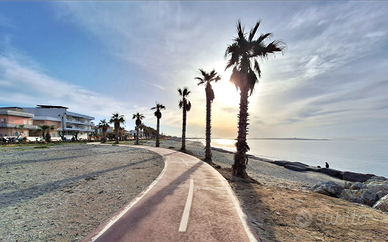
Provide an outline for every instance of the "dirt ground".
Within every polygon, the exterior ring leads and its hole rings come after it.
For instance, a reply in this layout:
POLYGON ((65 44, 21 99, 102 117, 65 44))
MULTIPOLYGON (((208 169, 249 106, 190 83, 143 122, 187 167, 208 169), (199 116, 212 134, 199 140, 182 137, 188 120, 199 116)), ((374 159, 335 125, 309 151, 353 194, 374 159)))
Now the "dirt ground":
POLYGON ((220 168, 218 170, 229 182, 262 241, 355 241, 388 241, 388 214, 373 209, 369 207, 305 190, 296 190, 269 185, 263 185, 252 179, 244 181, 233 181, 233 177, 231 174, 231 169, 220 168))

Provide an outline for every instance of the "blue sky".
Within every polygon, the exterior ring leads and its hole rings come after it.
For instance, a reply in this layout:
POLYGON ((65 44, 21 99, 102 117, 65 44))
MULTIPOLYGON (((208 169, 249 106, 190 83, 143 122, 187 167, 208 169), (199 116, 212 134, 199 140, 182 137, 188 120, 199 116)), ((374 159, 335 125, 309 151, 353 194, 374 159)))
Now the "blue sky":
POLYGON ((150 108, 154 106, 156 101, 164 104, 167 108, 163 113, 161 128, 164 133, 181 136, 181 111, 178 107, 179 96, 176 89, 188 86, 192 93, 189 98, 193 106, 188 115, 188 136, 204 136, 205 118, 205 98, 204 87, 198 86, 194 78, 200 75, 199 68, 210 71, 214 68, 223 78, 214 87, 216 98, 213 103, 213 137, 235 138, 237 134, 237 119, 239 95, 234 86, 229 83, 230 70, 225 71, 226 60, 223 53, 236 35, 236 23, 239 18, 248 30, 261 18, 261 24, 257 34, 273 32, 272 40, 279 39, 288 44, 285 52, 261 61, 262 77, 250 99, 249 111, 250 115, 249 137, 288 137, 331 138, 352 137, 385 138, 388 134, 388 14, 388 2, 353 1, 349 2, 289 1, 225 1, 159 2, 123 1, 111 2, 44 1, 40 2, 0 2, 0 106, 34 106, 39 104, 68 106, 70 111, 94 116, 97 124, 100 119, 109 119, 113 111, 126 115, 126 129, 133 129, 134 123, 131 119, 133 113, 140 112, 146 116, 145 125, 155 126, 156 120, 150 108))

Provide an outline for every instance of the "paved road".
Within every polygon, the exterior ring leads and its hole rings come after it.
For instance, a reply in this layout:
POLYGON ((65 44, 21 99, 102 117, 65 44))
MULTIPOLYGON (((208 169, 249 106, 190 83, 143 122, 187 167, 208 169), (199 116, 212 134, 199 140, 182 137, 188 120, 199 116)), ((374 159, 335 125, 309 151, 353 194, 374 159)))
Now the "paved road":
POLYGON ((128 204, 101 225, 83 240, 83 242, 97 241, 102 242, 155 241, 240 241, 260 241, 253 229, 249 223, 228 183, 219 173, 206 163, 192 156, 174 150, 142 146, 135 146, 156 152, 165 157, 165 168, 157 179, 144 191, 128 204))

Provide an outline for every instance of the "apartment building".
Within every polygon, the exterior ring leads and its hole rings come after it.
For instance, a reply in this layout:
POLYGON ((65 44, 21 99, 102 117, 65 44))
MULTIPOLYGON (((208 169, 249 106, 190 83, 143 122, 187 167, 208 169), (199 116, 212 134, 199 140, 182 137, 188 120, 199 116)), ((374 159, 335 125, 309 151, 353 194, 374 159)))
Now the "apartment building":
POLYGON ((68 107, 61 106, 45 105, 38 105, 34 108, 23 108, 24 112, 31 113, 35 115, 32 119, 34 125, 45 125, 54 126, 54 130, 50 131, 50 135, 55 139, 55 137, 61 137, 62 132, 68 139, 77 134, 78 138, 87 139, 89 134, 94 131, 92 128, 95 124, 91 121, 95 118, 90 116, 73 112, 68 111, 68 107))
POLYGON ((0 137, 27 137, 30 135, 30 131, 36 130, 37 126, 33 124, 34 114, 26 112, 24 112, 23 108, 17 107, 2 107, 0 110, 0 137), (20 127, 23 125, 23 128, 20 127))

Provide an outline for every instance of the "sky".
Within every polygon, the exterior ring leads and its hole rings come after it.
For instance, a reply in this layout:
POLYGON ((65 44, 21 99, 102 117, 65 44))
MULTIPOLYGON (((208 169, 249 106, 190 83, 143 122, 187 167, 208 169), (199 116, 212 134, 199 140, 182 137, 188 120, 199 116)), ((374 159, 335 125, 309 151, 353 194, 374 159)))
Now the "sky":
POLYGON ((205 137, 205 86, 198 86, 195 77, 201 76, 199 68, 209 72, 214 68, 222 78, 214 85, 215 99, 212 104, 212 137, 234 139, 237 135, 237 116, 239 108, 239 92, 229 81, 231 70, 226 70, 225 50, 237 35, 236 24, 240 19, 247 32, 261 19, 257 34, 272 33, 271 40, 282 40, 287 46, 284 52, 259 60, 262 76, 249 99, 249 138, 272 138, 289 137, 312 138, 352 138, 359 137, 387 139, 388 132, 388 2, 380 1, 195 1, 120 1, 113 2, 93 1, 56 1, 24 2, 0 1, 0 106, 34 107, 38 105, 56 105, 69 107, 69 111, 94 116, 96 125, 102 119, 109 120, 113 113, 123 114, 126 120, 125 127, 128 131, 134 128, 133 114, 139 112, 145 115, 144 123, 148 126, 156 127, 156 119, 150 109, 157 102, 166 105, 161 122, 161 132, 180 137, 182 113, 178 106, 180 98, 177 89, 187 87, 192 91, 188 98, 192 104, 192 109, 188 114, 187 137, 205 137))

